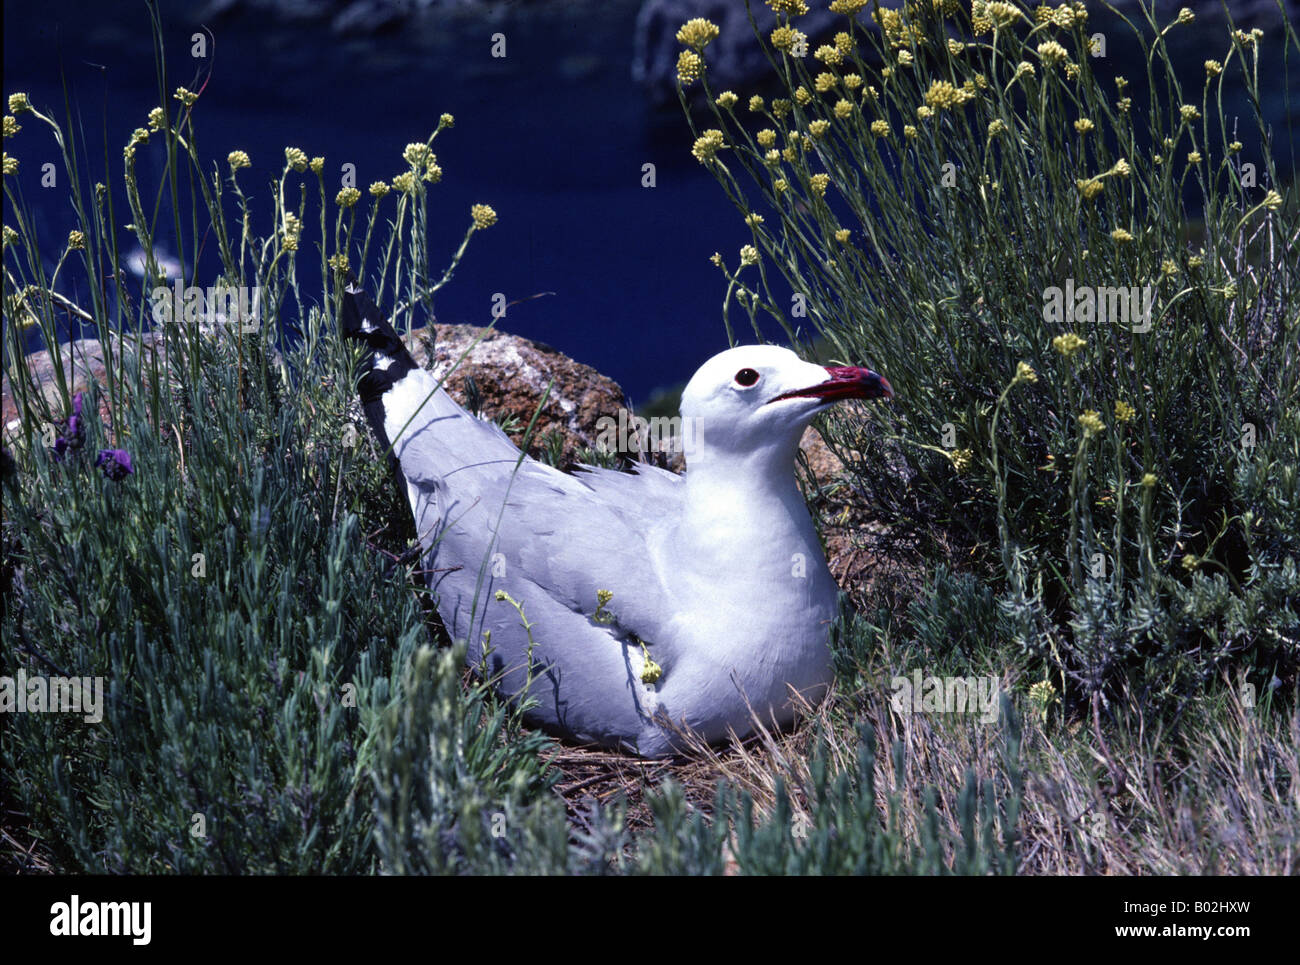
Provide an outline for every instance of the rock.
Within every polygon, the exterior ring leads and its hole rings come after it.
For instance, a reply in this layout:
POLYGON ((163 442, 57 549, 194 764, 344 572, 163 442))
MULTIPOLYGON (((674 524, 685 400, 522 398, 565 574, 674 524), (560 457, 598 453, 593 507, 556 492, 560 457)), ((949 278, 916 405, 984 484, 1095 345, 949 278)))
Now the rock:
POLYGON ((515 428, 509 433, 517 445, 522 443, 527 428, 551 380, 553 385, 537 421, 529 448, 536 456, 554 436, 562 441, 561 467, 572 467, 580 447, 595 447, 598 422, 603 415, 617 419, 620 408, 628 408, 627 398, 615 381, 543 344, 497 330, 465 325, 440 324, 412 331, 404 340, 417 362, 444 380, 444 387, 457 402, 472 409, 467 379, 471 380, 478 396, 480 414, 495 418, 512 417, 515 428))

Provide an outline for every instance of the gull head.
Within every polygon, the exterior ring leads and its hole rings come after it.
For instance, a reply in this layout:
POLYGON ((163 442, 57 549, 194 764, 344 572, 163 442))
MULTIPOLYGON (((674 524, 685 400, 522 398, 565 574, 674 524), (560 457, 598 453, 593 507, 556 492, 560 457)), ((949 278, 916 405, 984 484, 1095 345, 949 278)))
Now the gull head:
POLYGON ((791 350, 771 345, 734 347, 709 359, 693 376, 682 395, 683 437, 688 468, 717 459, 769 462, 790 464, 803 431, 815 415, 844 399, 893 398, 892 387, 884 377, 865 368, 823 366, 802 360, 791 350))

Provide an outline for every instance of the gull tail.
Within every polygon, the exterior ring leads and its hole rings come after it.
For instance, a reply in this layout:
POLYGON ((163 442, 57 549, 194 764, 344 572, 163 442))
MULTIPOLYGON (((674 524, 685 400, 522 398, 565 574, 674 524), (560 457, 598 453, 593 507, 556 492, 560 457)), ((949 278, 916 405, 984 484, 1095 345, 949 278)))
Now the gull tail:
MULTIPOLYGON (((396 384, 419 367, 396 331, 369 296, 350 273, 344 291, 339 319, 341 332, 344 337, 363 343, 367 349, 362 364, 358 392, 366 418, 384 449, 390 449, 391 443, 385 428, 386 413, 383 396, 396 384)), ((390 459, 395 465, 396 459, 390 452, 390 459)))

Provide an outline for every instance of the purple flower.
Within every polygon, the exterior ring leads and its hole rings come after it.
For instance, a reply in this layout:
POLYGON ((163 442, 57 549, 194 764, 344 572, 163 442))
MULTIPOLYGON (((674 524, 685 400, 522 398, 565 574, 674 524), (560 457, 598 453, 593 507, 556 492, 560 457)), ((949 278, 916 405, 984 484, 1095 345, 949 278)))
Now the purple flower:
POLYGON ((110 480, 119 481, 134 472, 130 455, 127 451, 119 449, 107 449, 98 451, 96 462, 96 467, 102 467, 104 473, 110 480))
POLYGON ((53 457, 56 462, 61 462, 69 449, 75 449, 80 447, 84 440, 84 430, 81 424, 83 400, 84 393, 77 393, 73 401, 73 412, 66 421, 65 434, 57 437, 53 447, 53 457))
POLYGON ((82 431, 80 424, 82 416, 83 397, 85 393, 77 393, 73 401, 73 414, 69 417, 67 425, 67 431, 69 439, 79 440, 82 431))

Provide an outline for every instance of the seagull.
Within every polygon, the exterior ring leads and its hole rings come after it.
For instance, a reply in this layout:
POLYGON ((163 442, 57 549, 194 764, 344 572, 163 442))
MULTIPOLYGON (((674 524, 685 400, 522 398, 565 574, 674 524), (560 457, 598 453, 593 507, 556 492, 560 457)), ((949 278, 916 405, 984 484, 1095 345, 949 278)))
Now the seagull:
POLYGON ((776 345, 729 348, 705 362, 686 385, 681 403, 684 476, 642 463, 629 472, 584 466, 567 474, 524 455, 498 426, 466 411, 408 353, 399 336, 364 290, 349 282, 341 302, 340 331, 367 347, 357 388, 368 421, 405 484, 438 612, 452 640, 467 642, 467 663, 524 709, 525 721, 565 740, 657 759, 682 752, 693 737, 715 744, 753 732, 756 722, 781 728, 791 722, 801 701, 817 704, 832 682, 829 628, 837 613, 838 591, 794 475, 800 436, 813 417, 843 399, 893 398, 889 381, 866 368, 815 365, 776 345))

